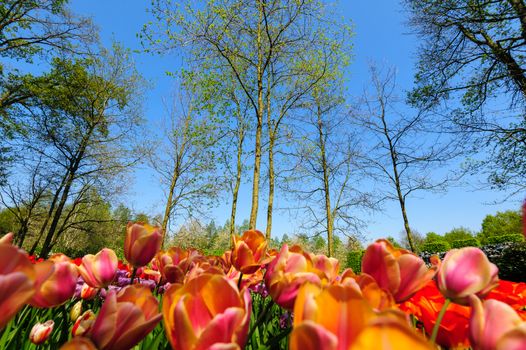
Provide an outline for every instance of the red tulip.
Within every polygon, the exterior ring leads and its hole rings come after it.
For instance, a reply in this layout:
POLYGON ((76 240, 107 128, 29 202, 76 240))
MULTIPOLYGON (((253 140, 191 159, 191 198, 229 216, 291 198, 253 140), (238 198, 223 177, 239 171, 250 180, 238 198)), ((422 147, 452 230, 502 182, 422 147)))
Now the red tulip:
POLYGON ((465 305, 468 303, 469 296, 475 294, 479 296, 484 296, 498 285, 498 269, 494 264, 490 263, 487 257, 480 249, 472 247, 467 247, 460 249, 451 249, 446 255, 440 266, 437 276, 437 282, 439 290, 445 297, 450 299, 457 303, 465 305))
POLYGON ((374 278, 380 287, 389 291, 394 297, 397 302, 401 302, 409 298, 429 281, 433 278, 436 272, 436 267, 428 268, 423 260, 414 254, 406 250, 394 248, 390 242, 381 238, 368 247, 362 259, 362 272, 366 273, 374 278))
POLYGON ((248 230, 250 231, 245 231, 241 237, 236 235, 233 236, 233 244, 234 246, 232 251, 231 260, 233 266, 242 273, 247 274, 255 273, 260 268, 262 261, 265 257, 265 255, 267 244, 265 237, 262 232, 255 230, 248 230))
POLYGON ((3 242, 0 246, 0 331, 8 322, 35 293, 34 283, 36 276, 33 265, 28 258, 25 252, 10 244, 3 242))
POLYGON ((84 336, 91 330, 96 319, 96 317, 92 310, 86 310, 81 316, 77 317, 77 318, 75 322, 71 331, 73 337, 74 336, 84 336))
POLYGON ((162 232, 160 227, 154 227, 147 224, 137 223, 133 224, 130 222, 127 226, 127 230, 124 245, 124 252, 126 260, 133 266, 136 268, 147 265, 154 257, 160 249, 162 242, 162 232))
POLYGON ((97 294, 99 292, 99 288, 95 288, 91 287, 86 283, 84 283, 81 289, 81 293, 80 295, 82 299, 87 300, 93 299, 97 294))
POLYGON ((92 288, 103 288, 109 285, 115 278, 117 270, 118 262, 117 256, 113 250, 106 248, 104 248, 95 255, 90 254, 86 255, 82 258, 82 263, 78 268, 81 275, 85 282, 92 288))
POLYGON ((69 262, 59 262, 45 261, 34 266, 37 276, 35 288, 36 292, 29 303, 35 307, 46 308, 54 307, 62 304, 71 298, 75 292, 78 275, 77 266, 69 262))
POLYGON ((99 350, 123 350, 132 348, 143 339, 146 335, 152 331, 160 320, 162 316, 159 312, 157 299, 153 296, 149 288, 142 285, 128 285, 121 290, 118 294, 110 290, 107 295, 106 299, 99 312, 91 330, 87 334, 99 350))
POLYGON ((49 320, 44 323, 38 323, 33 326, 30 332, 29 337, 30 341, 35 344, 38 345, 44 342, 48 339, 50 335, 53 330, 54 325, 54 321, 53 320, 49 320))
POLYGON ((184 350, 227 349, 241 349, 245 344, 250 320, 251 304, 250 294, 246 289, 239 293, 235 284, 224 276, 207 274, 203 274, 187 282, 184 286, 173 285, 167 290, 163 298, 163 316, 166 333, 173 349, 184 350))

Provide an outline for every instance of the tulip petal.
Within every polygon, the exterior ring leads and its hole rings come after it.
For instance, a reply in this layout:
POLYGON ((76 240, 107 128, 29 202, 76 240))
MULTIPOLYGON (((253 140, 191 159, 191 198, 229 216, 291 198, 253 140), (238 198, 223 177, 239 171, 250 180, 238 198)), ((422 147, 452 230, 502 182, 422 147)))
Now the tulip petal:
POLYGON ((290 336, 289 345, 289 349, 294 350, 336 350, 338 347, 338 338, 333 334, 314 322, 309 320, 307 320, 296 326, 295 326, 290 336))
POLYGON ((362 259, 362 271, 372 276, 377 282, 380 287, 388 290, 395 294, 399 287, 401 279, 400 272, 396 257, 391 252, 385 241, 379 239, 378 241, 370 245, 366 250, 362 259))

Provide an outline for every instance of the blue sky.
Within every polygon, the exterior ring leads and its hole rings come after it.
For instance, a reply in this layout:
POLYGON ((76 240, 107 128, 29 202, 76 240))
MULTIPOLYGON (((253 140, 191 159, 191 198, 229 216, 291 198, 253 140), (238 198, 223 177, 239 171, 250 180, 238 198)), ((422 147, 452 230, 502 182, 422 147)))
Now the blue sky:
MULTIPOLYGON (((418 48, 417 38, 409 33, 404 12, 398 1, 386 0, 379 2, 356 0, 342 0, 340 14, 353 22, 355 35, 353 39, 354 57, 348 73, 350 92, 355 95, 359 94, 368 81, 368 65, 370 61, 396 66, 398 71, 398 83, 401 89, 400 96, 404 95, 403 91, 411 88, 413 80, 413 68, 418 48)), ((505 194, 500 192, 474 191, 471 185, 451 189, 448 193, 440 195, 424 193, 408 200, 408 214, 412 226, 422 233, 433 231, 441 234, 455 227, 464 226, 477 232, 480 228, 480 224, 485 216, 500 211, 519 208, 521 198, 501 204, 493 205, 486 204, 503 198, 505 194)), ((104 43, 109 44, 113 38, 130 49, 141 49, 136 35, 149 18, 146 12, 149 1, 129 0, 71 0, 71 7, 74 12, 86 16, 91 16, 100 29, 100 34, 104 43)), ((176 55, 162 57, 136 53, 135 58, 139 72, 151 83, 145 104, 145 116, 151 126, 156 126, 163 112, 162 98, 169 95, 174 81, 166 75, 166 71, 175 71, 180 64, 176 55)), ((164 197, 155 174, 143 167, 135 172, 135 180, 125 203, 136 210, 154 214, 161 213, 164 197)), ((365 232, 369 240, 390 235, 397 237, 403 228, 400 210, 396 203, 391 203, 384 206, 384 211, 367 218, 370 222, 365 232)), ((273 236, 280 236, 284 233, 291 233, 295 227, 293 220, 281 212, 274 213, 273 236)), ((242 187, 238 216, 240 221, 249 216, 250 186, 246 185, 242 187)), ((229 199, 225 197, 220 207, 213 210, 211 214, 217 224, 223 224, 228 216, 230 205, 229 199)), ((262 210, 258 219, 260 229, 264 230, 265 215, 262 210)), ((469 180, 474 183, 479 180, 475 177, 469 180)), ((259 207, 267 208, 263 200, 259 207)), ((277 205, 283 205, 277 197, 277 205)))

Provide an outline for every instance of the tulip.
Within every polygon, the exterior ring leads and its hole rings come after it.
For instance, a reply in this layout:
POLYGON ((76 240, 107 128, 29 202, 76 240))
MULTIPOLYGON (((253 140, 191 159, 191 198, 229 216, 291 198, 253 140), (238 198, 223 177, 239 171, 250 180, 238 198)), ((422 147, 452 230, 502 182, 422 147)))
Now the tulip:
POLYGON ((44 323, 38 323, 33 326, 30 332, 29 337, 30 341, 35 344, 38 345, 46 341, 53 330, 54 325, 54 321, 53 320, 49 320, 44 323))
POLYGON ((244 274, 251 274, 256 272, 260 268, 262 261, 265 257, 265 253, 267 245, 266 239, 262 232, 255 230, 248 230, 250 231, 245 231, 241 237, 236 235, 233 236, 233 248, 231 258, 232 265, 239 271, 244 274))
POLYGON ((245 289, 240 293, 235 284, 224 276, 207 274, 202 274, 182 286, 172 285, 166 292, 163 298, 163 317, 166 334, 173 349, 183 350, 212 349, 239 349, 244 347, 249 327, 251 307, 250 293, 245 289))
POLYGON ((36 286, 35 285, 36 292, 29 303, 33 306, 43 308, 51 308, 62 304, 71 298, 75 292, 78 273, 76 265, 69 262, 59 262, 45 261, 34 266, 37 275, 36 286))
POLYGON ((61 350, 98 350, 91 340, 88 338, 77 336, 79 337, 75 337, 63 345, 60 349, 61 350))
POLYGON ((91 287, 86 283, 85 282, 82 286, 80 295, 82 299, 86 300, 90 300, 94 298, 97 294, 99 292, 99 288, 95 288, 91 287))
POLYGON ((394 248, 390 242, 381 238, 368 247, 364 254, 362 261, 362 272, 363 272, 373 277, 381 288, 389 291, 397 302, 401 302, 409 298, 433 278, 436 272, 436 267, 428 268, 422 259, 407 250, 394 248))
POLYGON ((9 232, 0 238, 0 244, 12 244, 13 238, 14 238, 14 234, 13 232, 9 232))
POLYGON ((80 316, 82 312, 82 299, 74 304, 70 311, 70 320, 77 320, 80 316))
POLYGON ((432 349, 428 343, 408 326, 402 314, 394 311, 378 316, 357 290, 349 286, 335 285, 330 285, 323 288, 319 286, 307 283, 299 291, 294 308, 294 325, 289 344, 291 350, 338 349, 389 349, 432 349))
POLYGON ((130 222, 127 226, 127 230, 124 245, 124 252, 126 260, 133 266, 136 268, 147 265, 154 257, 160 249, 162 242, 162 230, 158 227, 153 227, 147 224, 137 223, 133 224, 130 222))
POLYGON ((3 242, 0 246, 0 331, 8 322, 35 293, 34 284, 36 276, 34 266, 28 258, 25 252, 10 244, 3 242))
POLYGON ((118 259, 114 251, 108 248, 104 248, 95 255, 90 254, 86 255, 82 258, 82 263, 78 268, 81 275, 85 282, 92 288, 103 288, 107 286, 115 279, 118 263, 118 259))
POLYGON ((269 264, 265 276, 265 282, 270 295, 275 302, 282 307, 287 309, 292 310, 299 288, 306 282, 321 285, 321 280, 318 272, 314 267, 311 259, 309 255, 304 253, 299 247, 294 246, 289 250, 288 245, 284 244, 276 257, 269 264))
POLYGON ((183 283, 186 273, 193 267, 194 263, 202 260, 204 258, 195 250, 184 250, 178 247, 173 247, 165 252, 160 252, 157 254, 155 262, 161 274, 163 281, 171 283, 183 283))
POLYGON ((496 347, 497 350, 521 350, 526 349, 526 322, 523 322, 521 325, 503 335, 498 341, 496 347))
POLYGON ((357 275, 350 269, 346 269, 341 276, 340 284, 352 287, 360 293, 364 299, 368 301, 369 305, 375 310, 379 311, 389 309, 395 307, 395 301, 391 293, 380 288, 374 278, 364 273, 357 275))
POLYGON ((340 265, 338 260, 334 258, 321 254, 317 255, 312 254, 311 258, 314 268, 318 270, 321 278, 330 282, 335 281, 338 277, 340 265))
POLYGON ((446 255, 440 266, 437 276, 437 282, 440 292, 447 298, 455 302, 466 306, 469 300, 469 296, 474 294, 483 297, 498 285, 498 269, 494 264, 490 263, 487 257, 480 249, 472 247, 468 247, 460 249, 452 249, 446 255))
POLYGON ((140 285, 129 285, 124 288, 117 294, 112 290, 109 291, 105 300, 90 331, 87 334, 99 350, 121 350, 130 349, 142 340, 146 335, 152 331, 161 319, 162 315, 159 313, 157 300, 152 294, 148 287, 140 285))
POLYGON ((92 328, 95 321, 96 317, 92 310, 86 310, 81 316, 77 317, 77 318, 74 324, 71 332, 73 337, 78 336, 85 336, 92 328))
POLYGON ((495 349, 497 344, 504 335, 518 327, 523 323, 521 319, 511 306, 499 301, 490 299, 483 302, 476 296, 471 295, 469 299, 472 308, 472 312, 469 323, 469 337, 473 348, 481 350, 488 350, 495 349))

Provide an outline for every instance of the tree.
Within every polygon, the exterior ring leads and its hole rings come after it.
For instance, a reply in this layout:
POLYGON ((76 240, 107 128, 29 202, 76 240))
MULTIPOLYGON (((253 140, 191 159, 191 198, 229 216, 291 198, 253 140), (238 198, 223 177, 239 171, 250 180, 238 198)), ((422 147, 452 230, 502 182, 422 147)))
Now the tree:
POLYGON ((455 177, 449 174, 439 177, 435 169, 441 169, 442 173, 448 162, 458 155, 454 144, 447 134, 441 133, 440 126, 433 123, 424 110, 399 112, 400 104, 395 94, 396 88, 396 75, 394 69, 388 69, 385 73, 373 65, 371 69, 371 81, 372 91, 365 91, 362 103, 364 111, 353 112, 354 121, 370 136, 370 148, 366 152, 366 161, 370 165, 371 175, 386 186, 383 199, 397 201, 400 208, 409 248, 415 252, 417 248, 413 241, 407 208, 407 199, 417 191, 442 191, 455 177))
POLYGON ((181 85, 179 95, 174 98, 173 105, 169 110, 169 126, 163 128, 166 132, 166 143, 160 147, 156 147, 156 152, 151 155, 150 159, 151 165, 161 176, 161 180, 167 187, 167 197, 162 221, 163 241, 168 229, 170 220, 174 221, 179 214, 185 213, 185 221, 201 211, 206 204, 215 198, 220 187, 214 177, 216 165, 213 147, 217 140, 215 127, 214 123, 204 117, 197 108, 192 91, 184 90, 186 85, 181 85))
MULTIPOLYGON (((251 212, 249 223, 251 229, 256 228, 259 199, 263 137, 263 129, 265 120, 272 140, 282 118, 295 103, 298 97, 310 88, 311 83, 304 79, 308 62, 299 58, 305 57, 305 50, 320 37, 318 30, 321 22, 317 22, 323 12, 323 6, 317 1, 297 1, 287 0, 259 1, 235 0, 223 2, 207 1, 199 7, 190 2, 178 9, 171 0, 154 0, 151 11, 156 19, 154 24, 146 25, 142 33, 142 40, 149 45, 149 49, 158 52, 166 52, 176 47, 189 46, 191 61, 210 72, 225 72, 226 68, 235 78, 237 87, 246 97, 250 103, 253 114, 251 125, 255 125, 254 153, 251 212), (290 62, 303 63, 302 70, 298 70, 299 66, 290 62)), ((270 206, 266 213, 271 213, 273 196, 271 184, 269 184, 270 193, 269 198, 270 206)), ((267 224, 271 226, 271 214, 267 224)), ((270 166, 274 165, 271 154, 270 166)))
POLYGON ((419 53, 416 76, 417 88, 411 93, 411 100, 416 105, 433 105, 438 108, 441 102, 452 100, 460 102, 460 108, 452 109, 446 105, 444 112, 460 131, 472 135, 475 139, 474 147, 478 150, 483 144, 490 153, 485 163, 489 165, 489 183, 499 188, 514 188, 519 190, 524 187, 524 176, 526 168, 526 120, 524 110, 526 99, 526 13, 526 4, 523 0, 461 1, 406 0, 405 4, 411 16, 410 23, 423 41, 419 53), (509 105, 507 109, 495 111, 496 106, 509 105))
MULTIPOLYGON (((88 45, 96 40, 96 34, 90 19, 73 16, 67 8, 67 0, 38 0, 34 1, 16 0, 4 0, 0 5, 0 57, 7 59, 5 62, 0 62, 0 132, 7 138, 13 137, 16 132, 20 132, 22 128, 22 121, 15 118, 15 109, 24 104, 30 96, 25 86, 37 84, 42 80, 36 79, 31 75, 24 74, 18 69, 9 69, 9 65, 5 64, 8 59, 21 60, 31 63, 35 57, 43 57, 49 53, 66 52, 85 53, 88 45)), ((10 160, 8 147, 0 146, 0 183, 7 177, 7 167, 10 160)))
POLYGON ((520 211, 515 211, 509 210, 502 212, 498 212, 494 215, 487 215, 483 220, 482 225, 482 229, 478 236, 482 244, 485 244, 490 237, 506 235, 522 235, 523 229, 523 219, 520 211))
POLYGON ((132 153, 135 149, 135 142, 129 138, 130 133, 137 133, 137 127, 140 122, 140 91, 137 84, 140 80, 133 67, 126 52, 115 46, 112 52, 102 50, 99 56, 76 60, 65 58, 54 59, 52 69, 45 77, 46 84, 31 86, 30 99, 22 112, 29 116, 26 135, 18 140, 14 147, 24 150, 25 162, 29 163, 39 159, 55 181, 47 214, 42 224, 37 240, 29 252, 33 253, 40 242, 40 237, 44 237, 41 255, 46 256, 75 216, 76 208, 83 203, 91 189, 96 188, 100 195, 111 195, 118 192, 126 169, 137 161, 132 153))
POLYGON ((473 232, 472 232, 468 229, 464 227, 457 227, 459 228, 455 228, 450 231, 445 233, 444 236, 445 240, 449 242, 451 244, 450 245, 455 241, 470 239, 474 237, 473 232))

